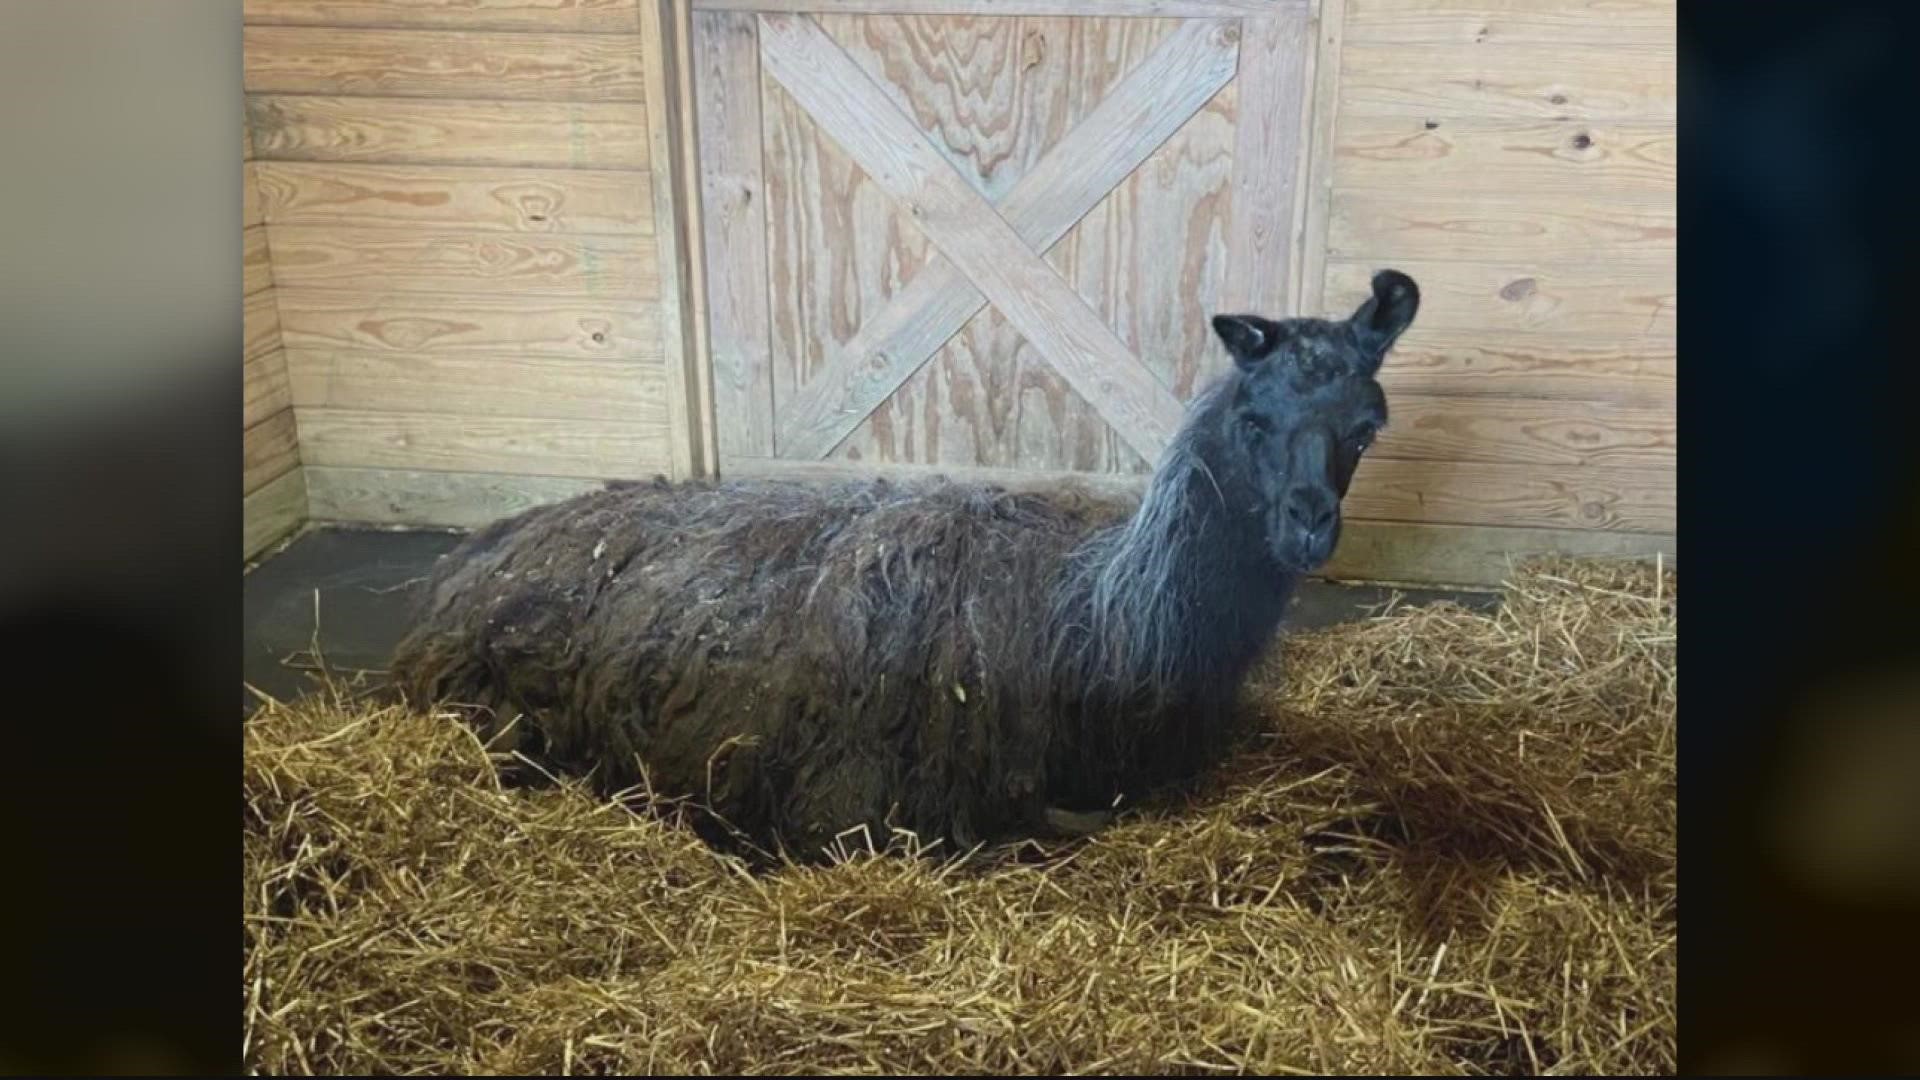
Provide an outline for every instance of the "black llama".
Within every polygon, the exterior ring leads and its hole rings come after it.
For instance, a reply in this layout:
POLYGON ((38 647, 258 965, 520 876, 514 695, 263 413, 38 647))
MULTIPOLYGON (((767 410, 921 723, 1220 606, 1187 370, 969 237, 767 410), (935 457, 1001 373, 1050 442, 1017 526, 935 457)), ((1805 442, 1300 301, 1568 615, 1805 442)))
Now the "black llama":
POLYGON ((1132 513, 1078 495, 1026 493, 948 482, 622 484, 522 513, 473 534, 436 569, 421 617, 395 655, 396 684, 416 703, 460 707, 499 750, 516 750, 544 771, 585 775, 604 793, 641 787, 706 808, 703 833, 814 860, 844 833, 880 846, 899 828, 952 848, 1027 835, 1082 833, 1099 827, 1119 800, 1194 781, 1227 747, 1241 681, 1274 636, 1298 578, 1327 561, 1339 537, 1342 501, 1361 456, 1387 419, 1376 371, 1420 304, 1416 284, 1402 272, 1378 272, 1369 299, 1346 321, 1219 315, 1211 321, 1236 366, 1197 398, 1132 513))

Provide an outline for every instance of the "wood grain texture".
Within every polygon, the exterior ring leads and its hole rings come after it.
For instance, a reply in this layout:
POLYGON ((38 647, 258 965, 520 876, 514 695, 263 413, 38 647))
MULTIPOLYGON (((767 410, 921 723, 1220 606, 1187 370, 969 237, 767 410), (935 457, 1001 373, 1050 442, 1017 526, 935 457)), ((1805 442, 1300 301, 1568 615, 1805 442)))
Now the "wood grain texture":
POLYGON ((1663 534, 1349 520, 1343 524, 1342 537, 1331 560, 1316 576, 1329 580, 1495 588, 1508 581, 1516 560, 1548 554, 1598 558, 1663 558, 1667 566, 1677 565, 1677 537, 1663 534))
POLYGON ((1506 331, 1495 337, 1477 330, 1435 331, 1416 325, 1397 343, 1379 376, 1388 393, 1390 410, 1398 393, 1428 393, 1459 397, 1482 396, 1511 398, 1516 401, 1568 399, 1615 402, 1662 409, 1671 417, 1676 404, 1676 345, 1673 338, 1639 338, 1506 331))
POLYGON ((705 471, 699 448, 704 444, 704 419, 695 410, 699 377, 691 368, 700 356, 693 332, 693 292, 689 278, 695 261, 685 250, 698 234, 698 191, 691 179, 692 163, 683 157, 691 135, 683 129, 688 118, 679 97, 689 84, 683 66, 690 61, 683 36, 686 22, 667 11, 671 0, 645 0, 642 9, 642 46, 646 56, 646 87, 655 219, 672 225, 657 230, 660 355, 667 379, 670 426, 667 441, 668 476, 683 480, 705 471))
POLYGON ((864 169, 909 209, 930 241, 935 244, 1113 425, 1144 456, 1155 458, 1181 422, 1180 405, 1049 264, 1042 261, 971 185, 967 183, 859 67, 810 20, 770 14, 761 18, 762 65, 859 161, 864 169))
POLYGON ((242 270, 243 274, 243 296, 249 296, 273 285, 267 230, 265 224, 246 227, 243 234, 242 270))
POLYGON ((250 162, 243 165, 243 184, 242 188, 243 208, 242 228, 249 228, 264 222, 263 208, 258 189, 257 166, 250 162))
POLYGON ((1677 251, 1677 207, 1643 200, 1578 199, 1523 190, 1471 194, 1418 188, 1410 189, 1349 189, 1335 193, 1328 242, 1329 256, 1338 259, 1466 259, 1489 262, 1635 263, 1645 265, 1673 265, 1677 251))
POLYGON ((243 561, 250 560, 297 530, 307 518, 307 502, 303 468, 297 467, 288 470, 243 498, 243 561))
POLYGON ((1677 183, 1677 130, 1671 121, 1446 117, 1416 113, 1399 117, 1341 116, 1333 166, 1333 185, 1341 194, 1356 189, 1430 193, 1445 197, 1526 195, 1575 203, 1591 199, 1640 201, 1656 207, 1673 207, 1677 183))
POLYGON ((1676 480, 1672 468, 1624 468, 1605 466, 1554 466, 1375 458, 1370 455, 1361 465, 1344 504, 1345 514, 1360 519, 1665 533, 1676 532, 1676 480))
POLYGON ((1556 465, 1601 465, 1674 469, 1677 461, 1677 431, 1671 401, 1666 406, 1578 400, 1524 401, 1389 392, 1390 422, 1367 458, 1556 465))
POLYGON ((300 448, 296 432, 296 416, 293 410, 283 408, 243 431, 243 495, 257 491, 267 483, 300 464, 300 448))
POLYGON ((292 349, 285 356, 292 403, 296 407, 486 416, 617 421, 664 426, 668 423, 664 373, 658 365, 624 360, 559 359, 507 354, 496 356, 443 355, 292 349))
POLYGON ((1345 115, 1444 118, 1466 116, 1544 119, 1567 117, 1580 119, 1623 118, 1672 121, 1676 114, 1676 48, 1672 43, 1629 46, 1557 44, 1462 47, 1455 45, 1357 44, 1349 41, 1342 49, 1341 108, 1345 115))
POLYGON ((707 261, 708 322, 714 408, 717 448, 721 454, 772 455, 774 448, 773 388, 765 184, 763 170, 759 50, 755 20, 751 15, 701 12, 692 16, 704 243, 712 257, 707 261))
POLYGON ((637 0, 244 0, 243 19, 247 25, 304 25, 311 26, 632 33, 639 32, 637 0))
POLYGON ((399 292, 457 292, 474 296, 604 298, 620 302, 658 299, 658 267, 652 239, 639 237, 510 235, 503 234, 274 225, 270 230, 279 283, 285 287, 337 287, 399 292))
POLYGON ((586 479, 445 471, 308 466, 300 470, 305 474, 309 515, 313 520, 431 527, 476 528, 533 507, 562 500, 603 487, 602 482, 586 479))
MULTIPOLYGON (((1672 338, 1677 328, 1676 268, 1670 263, 1618 263, 1560 264, 1445 262, 1394 258, 1390 265, 1413 276, 1423 293, 1419 321, 1423 329, 1439 331, 1477 331, 1493 339, 1509 331, 1548 331, 1609 336, 1617 340, 1652 337, 1672 338)), ((1334 311, 1352 311, 1368 294, 1371 275, 1386 264, 1380 260, 1329 260, 1326 293, 1334 311)))
POLYGON ((640 237, 653 235, 652 178, 646 173, 485 168, 454 166, 400 166, 264 162, 259 165, 260 192, 266 219, 274 226, 407 226, 524 233, 603 234, 640 237))
MULTIPOLYGON (((1033 251, 1048 250, 1144 162, 1224 85, 1235 69, 1236 29, 1229 24, 1193 21, 1177 29, 1009 188, 995 209, 1033 251)), ((868 319, 781 411, 780 451, 784 457, 823 457, 987 304, 987 298, 948 259, 938 257, 922 268, 881 310, 868 319)))
POLYGON ((531 356, 618 358, 659 361, 658 305, 552 299, 385 293, 351 290, 277 289, 283 336, 288 348, 439 353, 509 353, 531 356))
POLYGON ((292 406, 293 402, 284 351, 277 350, 244 362, 243 417, 243 431, 292 406))
POLYGON ((1295 232, 1307 156, 1304 151, 1312 116, 1301 107, 1311 90, 1307 82, 1313 29, 1304 8, 1279 15, 1245 20, 1238 71, 1240 122, 1236 127, 1233 166, 1234 226, 1228 240, 1228 270, 1222 308, 1280 316, 1294 313, 1298 251, 1295 232))
POLYGON ((1276 10, 1306 8, 1309 0, 691 0, 695 11, 775 12, 832 15, 973 16, 1071 16, 1179 18, 1272 15, 1276 10))
POLYGON ((342 29, 298 26, 247 26, 243 32, 246 92, 518 100, 643 101, 640 49, 632 35, 342 29))
MULTIPOLYGON (((689 414, 685 427, 692 477, 717 476, 718 450, 715 419, 713 374, 709 339, 709 310, 703 198, 697 173, 699 158, 695 85, 697 62, 690 12, 677 0, 670 0, 671 10, 658 8, 663 23, 676 26, 672 87, 672 110, 676 118, 676 199, 680 206, 684 242, 680 249, 686 280, 686 403, 689 414)), ((682 439, 682 428, 676 423, 674 439, 682 439)))
POLYGON ((1462 46, 1519 44, 1553 46, 1575 44, 1617 47, 1673 45, 1676 37, 1676 0, 1349 0, 1349 40, 1368 45, 1447 44, 1462 46))
POLYGON ((668 471, 667 430, 659 423, 622 422, 391 412, 296 407, 303 460, 312 465, 471 471, 596 478, 649 478, 668 471))
POLYGON ((1346 0, 1319 0, 1313 19, 1312 89, 1308 110, 1313 119, 1306 147, 1305 190, 1301 208, 1299 273, 1295 310, 1304 317, 1325 315, 1325 266, 1334 184, 1334 152, 1342 110, 1339 95, 1346 0))
POLYGON ((243 304, 243 356, 247 361, 259 358, 279 348, 282 342, 282 328, 279 315, 277 290, 269 289, 257 292, 245 298, 243 304))
POLYGON ((590 169, 646 169, 648 162, 645 107, 632 103, 438 100, 414 98, 258 95, 248 97, 248 109, 259 157, 271 160, 436 165, 563 167, 590 169))

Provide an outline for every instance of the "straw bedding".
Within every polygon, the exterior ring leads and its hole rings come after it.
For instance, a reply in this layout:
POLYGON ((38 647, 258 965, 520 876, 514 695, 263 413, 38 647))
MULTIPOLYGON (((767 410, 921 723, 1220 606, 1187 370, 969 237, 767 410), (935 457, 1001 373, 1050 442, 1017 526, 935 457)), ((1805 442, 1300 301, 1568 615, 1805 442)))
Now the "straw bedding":
MULTIPOLYGON (((1405 609, 1284 642, 1247 695, 1262 731, 1189 803, 1139 807, 1088 842, 914 859, 850 849, 840 865, 756 873, 698 841, 671 804, 611 805, 571 786, 503 790, 487 752, 459 723, 358 701, 338 686, 327 700, 266 708, 247 723, 245 758, 245 1054, 251 1070, 272 1073, 1322 1073, 1349 1074, 1674 1073, 1676 1040, 1675 573, 1637 564, 1545 562, 1517 572, 1497 613, 1445 605, 1405 609)), ((873 840, 910 850, 911 837, 873 840)))

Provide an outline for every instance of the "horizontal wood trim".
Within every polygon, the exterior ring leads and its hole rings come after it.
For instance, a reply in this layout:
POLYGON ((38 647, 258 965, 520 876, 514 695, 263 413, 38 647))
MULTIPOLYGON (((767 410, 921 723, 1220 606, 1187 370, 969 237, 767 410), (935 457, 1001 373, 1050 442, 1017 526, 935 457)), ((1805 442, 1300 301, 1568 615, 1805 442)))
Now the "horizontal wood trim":
POLYGON ((1416 324, 1389 353, 1379 377, 1388 394, 1390 410, 1401 393, 1425 393, 1466 397, 1493 396, 1519 400, 1564 399, 1617 402, 1673 410, 1676 400, 1676 344, 1672 339, 1514 332, 1492 335, 1470 330, 1434 331, 1416 324))
POLYGON ((297 530, 307 518, 307 505, 304 470, 296 465, 243 498, 243 561, 250 560, 297 530))
POLYGON ((1368 457, 1361 465, 1346 501, 1346 512, 1354 517, 1396 521, 1670 533, 1676 530, 1676 481, 1674 468, 1636 468, 1410 460, 1368 457))
POLYGON ((1360 189, 1446 198, 1523 196, 1581 204, 1596 200, 1637 201, 1672 214, 1677 192, 1677 126, 1670 120, 1589 121, 1570 117, 1537 119, 1454 117, 1418 110, 1399 116, 1340 116, 1332 166, 1336 196, 1360 189))
POLYGON ((536 506, 559 501, 604 487, 602 480, 473 472, 320 466, 307 466, 302 470, 306 475, 309 515, 315 521, 472 529, 536 506))
POLYGON ((254 492, 300 463, 300 449, 298 444, 295 413, 289 409, 284 409, 243 430, 243 495, 254 492))
POLYGON ((278 307, 278 289, 265 289, 243 298, 243 359, 250 360, 260 358, 280 348, 283 339, 278 307))
POLYGON ((1677 565, 1677 537, 1673 535, 1462 525, 1417 524, 1360 520, 1343 521, 1341 539, 1330 562, 1317 576, 1335 581, 1407 583, 1413 585, 1495 588, 1509 581, 1515 562, 1536 556, 1553 555, 1587 558, 1660 559, 1670 566, 1677 565))
POLYGON ((305 408, 339 408, 370 411, 441 412, 460 415, 622 421, 665 426, 668 422, 665 377, 660 365, 629 360, 565 359, 506 354, 495 356, 440 355, 293 349, 286 354, 292 404, 305 408))
POLYGON ((1398 190, 1335 190, 1328 240, 1330 257, 1585 263, 1590 265, 1632 263, 1672 266, 1677 252, 1677 207, 1640 201, 1582 199, 1524 191, 1458 195, 1421 188, 1398 190))
POLYGON ((600 169, 646 169, 649 163, 645 106, 631 103, 437 100, 414 98, 253 95, 247 100, 258 155, 262 160, 600 169))
POLYGON ((827 483, 883 477, 902 483, 927 482, 941 477, 964 483, 993 484, 1009 490, 1048 490, 1062 487, 1075 488, 1111 497, 1136 498, 1144 491, 1148 476, 1142 475, 1072 472, 977 466, 943 466, 903 463, 872 463, 837 460, 813 461, 737 456, 722 456, 720 474, 722 478, 756 478, 827 483))
POLYGON ((1559 117, 1590 119, 1605 117, 1672 121, 1676 114, 1676 47, 1673 43, 1630 46, 1555 44, 1522 44, 1465 50, 1457 45, 1360 44, 1349 42, 1343 47, 1340 98, 1342 116, 1471 116, 1549 119, 1559 117))
POLYGON ((1444 44, 1458 47, 1519 45, 1589 45, 1628 48, 1636 46, 1672 46, 1677 37, 1675 0, 1347 0, 1347 40, 1366 45, 1444 44))
POLYGON ((549 34, 472 31, 374 30, 295 26, 248 26, 243 29, 244 89, 250 93, 297 93, 518 100, 643 101, 641 50, 632 34, 549 34))
POLYGON ((652 178, 646 173, 487 168, 454 166, 400 166, 267 162, 259 164, 260 190, 266 221, 275 226, 400 226, 468 229, 477 231, 652 236, 654 229, 651 199, 652 178))
POLYGON ((243 21, 249 25, 286 25, 568 32, 639 33, 637 0, 244 0, 243 21))
POLYGON ((243 232, 243 296, 250 296, 272 286, 273 282, 266 225, 248 226, 243 232))
POLYGON ((1543 331, 1616 336, 1623 339, 1651 337, 1672 338, 1677 330, 1677 272, 1674 264, 1599 263, 1584 265, 1454 262, 1394 258, 1365 260, 1329 259, 1326 280, 1326 300, 1332 311, 1353 310, 1369 293, 1371 275, 1387 265, 1410 274, 1420 286, 1423 301, 1416 322, 1426 330, 1477 331, 1495 342, 1507 331, 1543 331))
POLYGON ((273 415, 292 407, 293 401, 284 351, 276 350, 244 363, 243 416, 243 429, 252 427, 273 415))
POLYGON ((1307 8, 1309 0, 693 0, 693 10, 779 13, 989 16, 1185 17, 1219 17, 1272 15, 1278 10, 1307 8))
POLYGON ((1596 401, 1541 400, 1527 401, 1491 398, 1445 397, 1389 391, 1389 424, 1367 458, 1402 458, 1432 461, 1512 462, 1517 464, 1641 466, 1671 470, 1677 461, 1676 415, 1670 403, 1664 407, 1596 401))
POLYGON ((659 360, 660 344, 655 305, 539 298, 387 293, 276 287, 285 341, 290 348, 371 350, 410 353, 514 353, 519 355, 659 360))
POLYGON ((284 287, 354 288, 398 292, 451 292, 526 297, 548 296, 611 299, 616 301, 655 300, 659 294, 658 269, 650 237, 551 236, 332 227, 271 226, 278 279, 284 287))
POLYGON ((668 432, 663 422, 624 422, 380 412, 325 408, 296 408, 302 439, 302 460, 315 465, 452 470, 595 478, 647 478, 669 471, 668 432))

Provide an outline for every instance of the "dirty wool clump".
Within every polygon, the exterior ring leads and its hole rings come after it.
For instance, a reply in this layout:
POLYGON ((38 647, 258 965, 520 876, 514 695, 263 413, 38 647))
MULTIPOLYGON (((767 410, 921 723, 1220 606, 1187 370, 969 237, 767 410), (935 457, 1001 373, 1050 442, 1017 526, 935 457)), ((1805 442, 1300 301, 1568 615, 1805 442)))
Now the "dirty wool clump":
POLYGON ((1671 1074, 1676 1070, 1675 573, 1637 564, 1549 562, 1522 568, 1493 613, 1449 605, 1403 609, 1284 642, 1247 694, 1260 733, 1195 798, 1137 809, 1089 841, 910 859, 911 836, 886 851, 760 874, 701 842, 672 801, 617 806, 567 781, 536 789, 502 787, 499 758, 451 718, 353 702, 344 688, 296 705, 269 705, 247 723, 245 759, 245 1052, 250 1070, 269 1073, 1133 1073, 1671 1074))

